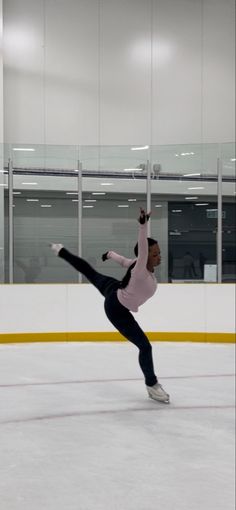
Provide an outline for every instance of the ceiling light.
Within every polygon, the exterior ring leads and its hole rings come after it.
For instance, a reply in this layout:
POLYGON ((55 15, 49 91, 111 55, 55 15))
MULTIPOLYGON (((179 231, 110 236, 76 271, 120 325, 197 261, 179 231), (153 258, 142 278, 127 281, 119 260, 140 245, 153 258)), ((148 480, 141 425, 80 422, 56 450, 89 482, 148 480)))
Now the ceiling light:
POLYGON ((236 158, 231 158, 230 161, 235 162, 236 160, 236 158))
POLYGON ((198 187, 189 187, 188 190, 197 190, 204 189, 206 188, 200 186, 198 187))
POLYGON ((39 199, 26 199, 27 202, 39 202, 39 199))
POLYGON ((194 196, 192 197, 185 197, 186 200, 195 200, 199 198, 194 196))
POLYGON ((4 184, 2 184, 1 182, 0 186, 3 187, 7 187, 7 184, 2 183, 4 184))
POLYGON ((208 203, 197 203, 193 205, 197 206, 206 206, 210 204, 208 203))
POLYGON ((38 185, 38 183, 34 182, 22 182, 22 185, 38 185))
POLYGON ((189 173, 187 174, 183 174, 183 177, 186 177, 199 176, 202 174, 200 173, 189 173))
POLYGON ((128 198, 128 202, 135 202, 138 200, 134 198, 130 198, 129 200, 128 198))
POLYGON ((131 148, 131 150, 135 151, 136 150, 145 150, 149 149, 149 145, 144 145, 146 146, 136 147, 131 148))
POLYGON ((22 193, 19 191, 13 191, 13 195, 19 195, 22 193))
POLYGON ((162 205, 158 204, 156 204, 155 207, 158 208, 162 208, 162 205))
POLYGON ((94 206, 92 205, 83 205, 83 208, 94 208, 94 206))
POLYGON ((88 202, 96 202, 96 199, 86 199, 83 201, 88 202))
POLYGON ((173 209, 172 212, 174 213, 178 213, 182 212, 182 210, 178 209, 173 209))
POLYGON ((67 195, 78 195, 78 192, 66 192, 67 195))
POLYGON ((53 206, 49 204, 42 204, 41 207, 44 208, 50 208, 53 206))
POLYGON ((144 170, 141 168, 126 168, 122 170, 125 172, 129 172, 140 171, 144 170))
POLYGON ((103 182, 105 183, 100 183, 100 185, 105 186, 110 186, 114 185, 114 183, 108 182, 103 182))
POLYGON ((128 205, 119 205, 116 207, 121 208, 127 208, 130 206, 128 205))
POLYGON ((32 152, 36 150, 33 148, 13 148, 13 151, 25 151, 32 152))
POLYGON ((103 192, 92 192, 92 195, 104 195, 107 193, 103 192))

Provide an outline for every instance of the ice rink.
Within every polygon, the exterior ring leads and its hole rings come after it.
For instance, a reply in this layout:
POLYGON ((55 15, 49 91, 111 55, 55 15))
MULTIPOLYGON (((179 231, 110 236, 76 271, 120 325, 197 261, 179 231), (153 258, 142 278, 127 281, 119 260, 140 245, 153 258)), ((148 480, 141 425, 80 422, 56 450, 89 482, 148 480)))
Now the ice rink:
POLYGON ((169 405, 158 403, 148 398, 137 358, 138 350, 128 342, 113 343, 69 343, 0 345, 0 510, 234 510, 234 444, 235 436, 234 425, 234 344, 153 343, 153 353, 157 375, 164 388, 170 393, 171 401, 169 405))

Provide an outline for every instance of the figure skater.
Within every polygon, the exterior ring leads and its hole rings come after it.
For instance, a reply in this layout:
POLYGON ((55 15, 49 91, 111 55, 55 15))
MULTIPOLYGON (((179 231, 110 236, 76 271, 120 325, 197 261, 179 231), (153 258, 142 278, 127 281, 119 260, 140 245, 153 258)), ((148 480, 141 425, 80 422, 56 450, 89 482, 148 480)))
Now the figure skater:
POLYGON ((151 214, 146 214, 145 209, 140 209, 138 242, 134 249, 136 259, 128 259, 112 251, 108 251, 102 255, 102 260, 112 259, 124 267, 128 268, 124 277, 121 282, 112 277, 104 275, 98 272, 83 259, 72 254, 61 244, 52 244, 51 248, 55 254, 66 261, 85 276, 101 293, 105 297, 104 306, 107 317, 116 329, 139 349, 139 364, 144 375, 147 391, 150 398, 162 402, 169 403, 169 396, 164 390, 158 381, 154 371, 152 352, 152 347, 148 339, 130 312, 137 312, 139 307, 155 294, 157 283, 154 273, 154 268, 161 263, 160 249, 157 241, 147 237, 147 223, 151 214))

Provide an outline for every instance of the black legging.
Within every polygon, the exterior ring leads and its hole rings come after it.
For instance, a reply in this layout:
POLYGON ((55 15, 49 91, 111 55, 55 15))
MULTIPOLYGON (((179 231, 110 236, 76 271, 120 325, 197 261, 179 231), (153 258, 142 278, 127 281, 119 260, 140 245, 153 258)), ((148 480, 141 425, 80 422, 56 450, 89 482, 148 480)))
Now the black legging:
POLYGON ((148 339, 128 309, 121 304, 117 297, 117 291, 120 282, 116 279, 99 273, 83 259, 74 255, 64 248, 62 248, 58 255, 65 260, 77 270, 83 274, 101 293, 105 298, 104 306, 107 317, 110 321, 121 334, 138 347, 139 351, 139 363, 145 377, 145 384, 152 387, 157 382, 157 378, 154 372, 152 353, 152 347, 148 339))

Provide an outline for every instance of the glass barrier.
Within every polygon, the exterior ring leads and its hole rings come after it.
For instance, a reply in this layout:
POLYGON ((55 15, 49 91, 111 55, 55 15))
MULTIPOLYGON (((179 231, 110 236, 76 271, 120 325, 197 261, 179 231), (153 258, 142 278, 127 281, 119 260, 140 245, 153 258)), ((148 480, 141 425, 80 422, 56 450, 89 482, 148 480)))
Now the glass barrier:
POLYGON ((116 278, 121 279, 124 272, 123 268, 111 261, 102 262, 101 255, 108 250, 117 252, 129 258, 134 258, 133 248, 137 241, 137 228, 136 219, 139 213, 139 208, 146 205, 147 175, 147 161, 149 157, 149 148, 123 147, 81 147, 80 154, 83 175, 82 236, 83 255, 98 271, 105 272, 116 278))
POLYGON ((21 283, 57 283, 78 282, 78 276, 69 265, 64 264, 51 252, 50 243, 62 243, 72 250, 77 251, 78 245, 78 147, 13 146, 12 151, 13 173, 14 231, 14 283, 21 283))
POLYGON ((159 282, 199 282, 216 281, 217 249, 217 195, 218 191, 217 162, 218 157, 222 163, 223 217, 223 281, 235 281, 235 210, 235 144, 201 144, 142 147, 128 146, 67 146, 9 145, 4 146, 2 157, 4 162, 0 178, 0 206, 4 212, 0 228, 0 238, 5 249, 0 251, 0 279, 9 281, 9 260, 8 237, 9 225, 8 160, 12 160, 13 174, 14 274, 14 283, 78 282, 78 275, 75 270, 55 257, 48 246, 52 242, 61 243, 76 254, 82 245, 82 255, 100 271, 121 279, 124 270, 110 261, 102 263, 101 254, 110 249, 132 259, 134 246, 137 240, 137 218, 140 206, 150 206, 152 213, 150 225, 150 235, 158 240, 162 254, 162 264, 157 270, 159 282), (5 269, 3 262, 5 253, 5 269))
POLYGON ((216 208, 217 198, 217 163, 218 145, 211 144, 209 145, 189 145, 155 148, 153 152, 154 168, 158 161, 158 169, 157 182, 152 181, 152 209, 157 212, 152 218, 152 225, 157 217, 155 230, 160 233, 162 256, 161 274, 160 281, 179 282, 195 282, 210 281, 206 266, 214 266, 216 282, 216 246, 217 216, 213 218, 210 210, 216 208))
POLYGON ((236 225, 235 227, 236 219, 236 205, 235 201, 236 195, 235 177, 236 173, 236 167, 235 144, 221 144, 220 153, 220 159, 222 163, 222 282, 236 282, 236 225))
MULTIPOLYGON (((4 155, 3 144, 0 144, 0 283, 4 283, 5 279, 4 274, 5 273, 4 266, 5 266, 4 259, 4 215, 5 217, 4 210, 4 189, 6 185, 4 178, 4 155)), ((7 217, 6 220, 7 222, 7 217)))

